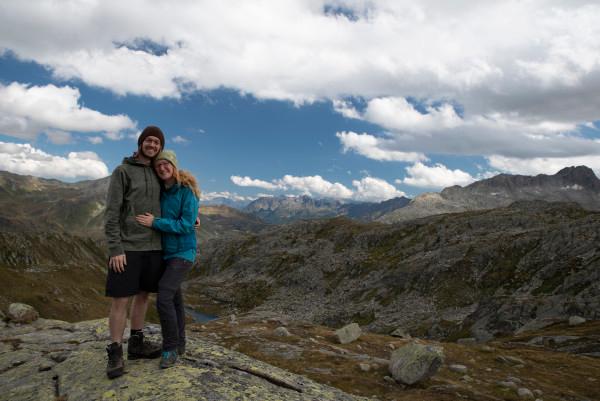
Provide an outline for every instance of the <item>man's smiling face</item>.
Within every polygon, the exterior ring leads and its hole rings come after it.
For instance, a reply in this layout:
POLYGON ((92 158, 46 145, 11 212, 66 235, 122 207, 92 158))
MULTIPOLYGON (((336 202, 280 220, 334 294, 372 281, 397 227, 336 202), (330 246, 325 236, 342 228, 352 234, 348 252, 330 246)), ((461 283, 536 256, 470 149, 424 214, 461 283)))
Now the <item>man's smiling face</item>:
POLYGON ((149 136, 144 139, 141 145, 141 151, 144 156, 150 159, 154 158, 161 150, 161 143, 159 138, 153 136, 149 136))

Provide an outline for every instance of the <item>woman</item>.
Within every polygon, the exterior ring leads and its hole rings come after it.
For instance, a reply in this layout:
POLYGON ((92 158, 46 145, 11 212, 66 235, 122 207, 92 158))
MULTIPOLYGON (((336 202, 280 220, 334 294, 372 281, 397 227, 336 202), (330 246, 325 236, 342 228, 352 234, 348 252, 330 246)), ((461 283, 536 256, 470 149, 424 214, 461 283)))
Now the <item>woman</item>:
POLYGON ((181 288, 181 284, 192 266, 196 255, 196 246, 195 225, 198 209, 200 192, 195 178, 188 172, 179 169, 175 152, 168 150, 164 150, 154 159, 154 167, 157 174, 164 184, 164 190, 161 194, 161 211, 162 217, 158 218, 149 213, 136 216, 138 223, 162 232, 162 246, 165 269, 158 286, 157 307, 161 324, 163 341, 160 368, 167 368, 172 366, 176 363, 178 356, 185 352, 185 319, 184 306, 181 288))

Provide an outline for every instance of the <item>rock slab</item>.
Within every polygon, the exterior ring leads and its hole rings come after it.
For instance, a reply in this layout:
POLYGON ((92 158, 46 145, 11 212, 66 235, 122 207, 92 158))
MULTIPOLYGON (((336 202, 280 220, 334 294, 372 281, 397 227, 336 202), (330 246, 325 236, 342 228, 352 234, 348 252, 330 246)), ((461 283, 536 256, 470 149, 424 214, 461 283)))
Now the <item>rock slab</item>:
POLYGON ((443 363, 444 359, 443 348, 429 345, 424 345, 416 343, 411 343, 398 349, 391 354, 389 369, 394 379, 404 384, 411 385, 424 380, 434 375, 443 363))
POLYGON ((337 340, 341 344, 347 344, 352 342, 359 338, 362 333, 360 326, 356 323, 352 323, 334 332, 337 340))

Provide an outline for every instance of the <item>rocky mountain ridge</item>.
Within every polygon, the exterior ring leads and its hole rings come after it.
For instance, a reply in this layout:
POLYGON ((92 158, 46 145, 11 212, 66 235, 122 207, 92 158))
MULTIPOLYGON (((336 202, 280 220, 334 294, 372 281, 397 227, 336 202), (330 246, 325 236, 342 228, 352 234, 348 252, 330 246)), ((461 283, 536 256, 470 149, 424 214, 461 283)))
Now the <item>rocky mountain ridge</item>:
POLYGON ((553 175, 542 174, 535 176, 529 176, 500 174, 488 179, 475 182, 465 187, 455 186, 446 188, 439 193, 427 193, 416 196, 407 206, 392 211, 379 217, 377 220, 386 223, 405 221, 438 214, 463 212, 464 211, 490 209, 507 206, 516 201, 541 200, 551 202, 574 202, 589 210, 600 210, 600 181, 590 168, 583 166, 565 168, 553 175))

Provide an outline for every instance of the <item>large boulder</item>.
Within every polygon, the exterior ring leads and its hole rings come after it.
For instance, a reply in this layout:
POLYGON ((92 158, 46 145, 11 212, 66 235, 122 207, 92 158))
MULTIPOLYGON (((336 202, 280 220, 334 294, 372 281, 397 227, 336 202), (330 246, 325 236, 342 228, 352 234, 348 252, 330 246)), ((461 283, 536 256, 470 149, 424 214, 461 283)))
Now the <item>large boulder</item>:
POLYGON ((359 338, 362 333, 360 326, 356 323, 352 323, 339 329, 335 331, 335 335, 337 340, 340 344, 345 344, 350 343, 355 340, 359 338))
POLYGON ((429 345, 424 345, 413 342, 402 347, 392 352, 389 365, 389 370, 394 379, 404 384, 411 385, 426 379, 434 375, 443 363, 444 359, 443 348, 429 345))
POLYGON ((9 320, 16 323, 21 323, 28 324, 38 319, 39 313, 31 306, 26 304, 20 303, 13 303, 9 305, 8 312, 8 316, 9 320))

